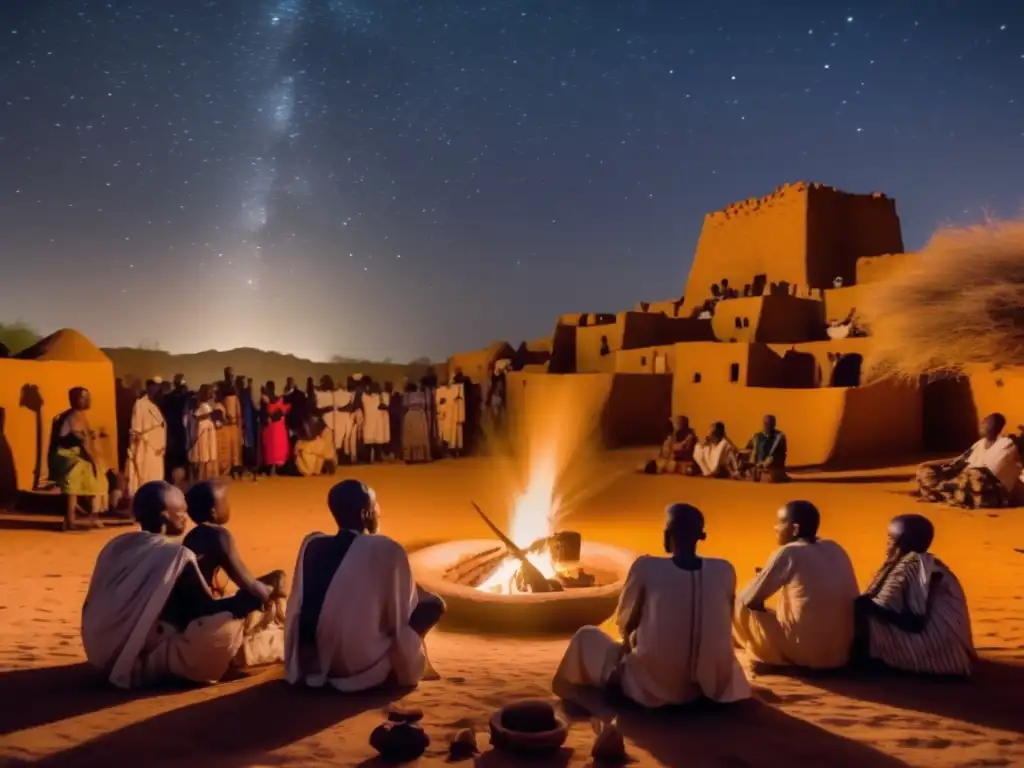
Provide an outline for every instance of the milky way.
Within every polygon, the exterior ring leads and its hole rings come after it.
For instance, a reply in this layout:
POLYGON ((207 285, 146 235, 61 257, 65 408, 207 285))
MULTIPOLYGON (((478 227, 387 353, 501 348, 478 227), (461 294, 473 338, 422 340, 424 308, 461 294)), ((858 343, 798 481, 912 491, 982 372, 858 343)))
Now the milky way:
POLYGON ((172 351, 250 345, 327 358, 334 354, 403 359, 546 335, 561 311, 614 311, 681 292, 704 212, 801 178, 856 191, 882 190, 897 197, 908 247, 918 247, 937 225, 1021 212, 1024 141, 1024 4, 992 0, 903 3, 867 0, 846 7, 815 2, 640 2, 404 0, 79 0, 75 3, 0 3, 0 228, 4 267, 0 282, 1 321, 23 318, 43 330, 76 326, 103 344, 159 343, 172 351))

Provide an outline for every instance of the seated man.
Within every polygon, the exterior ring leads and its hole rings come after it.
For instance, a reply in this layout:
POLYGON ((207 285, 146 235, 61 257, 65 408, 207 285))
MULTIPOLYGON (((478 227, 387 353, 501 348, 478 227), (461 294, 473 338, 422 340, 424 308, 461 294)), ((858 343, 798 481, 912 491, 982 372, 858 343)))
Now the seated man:
POLYGON ((776 428, 776 418, 772 415, 765 415, 763 422, 763 431, 754 435, 750 440, 741 455, 739 469, 742 478, 758 482, 784 482, 789 480, 786 470, 787 450, 786 435, 776 428))
POLYGON ((853 633, 853 602, 859 591, 852 564, 846 552, 835 542, 818 538, 820 512, 808 501, 793 501, 778 510, 776 530, 780 546, 757 576, 738 596, 734 621, 734 638, 758 662, 774 667, 792 666, 813 669, 830 669, 843 667, 848 663, 853 633), (779 597, 774 613, 765 607, 766 601, 778 593, 779 597))
POLYGON ((446 608, 442 600, 415 585, 406 551, 395 541, 378 533, 380 512, 374 493, 360 481, 349 479, 336 484, 328 494, 328 505, 340 531, 334 536, 314 532, 302 542, 296 566, 287 615, 285 675, 289 683, 320 687, 328 684, 344 693, 370 690, 391 681, 403 687, 415 685, 431 672, 424 645, 424 636, 441 618, 446 608))
POLYGON ((904 515, 894 518, 889 527, 887 558, 867 590, 855 603, 857 634, 854 653, 858 661, 874 661, 892 669, 921 674, 969 676, 976 656, 966 598, 958 580, 945 564, 928 552, 934 536, 934 528, 928 519, 919 515, 904 515))
POLYGON ((308 477, 334 473, 336 467, 337 455, 335 448, 333 431, 326 428, 322 419, 317 416, 311 416, 304 420, 297 433, 294 449, 294 466, 297 474, 308 477))
POLYGON ((1006 422, 1005 417, 997 412, 986 417, 980 424, 980 439, 961 455, 949 463, 924 463, 917 470, 918 494, 922 500, 968 508, 989 508, 1006 506, 1015 500, 1019 488, 1022 469, 1020 454, 1013 438, 1001 434, 1006 422))
MULTIPOLYGON (((244 590, 259 598, 264 606, 284 598, 285 573, 279 570, 257 579, 253 576, 242 560, 231 532, 226 526, 230 519, 231 513, 228 497, 228 483, 220 478, 196 483, 185 494, 188 515, 196 525, 184 538, 183 544, 196 555, 199 571, 215 596, 223 597, 228 579, 240 590, 244 590)), ((280 617, 285 614, 280 609, 280 617)))
POLYGON ((687 503, 668 506, 663 546, 670 557, 641 556, 631 567, 617 609, 617 622, 623 641, 618 643, 596 627, 582 627, 571 640, 554 678, 553 689, 557 695, 571 699, 574 686, 588 686, 619 691, 634 702, 650 708, 691 702, 703 698, 727 704, 751 697, 751 688, 734 654, 730 633, 730 620, 737 577, 731 564, 723 559, 701 558, 695 553, 699 542, 705 539, 703 514, 687 503))
POLYGON ((126 689, 174 678, 201 683, 219 682, 232 668, 282 660, 283 656, 283 634, 280 628, 266 627, 260 619, 261 598, 243 590, 225 599, 215 599, 199 570, 196 555, 173 538, 182 535, 187 521, 185 497, 179 489, 161 480, 144 484, 135 495, 132 508, 142 530, 113 538, 101 551, 92 576, 82 614, 82 637, 87 659, 106 674, 114 685, 126 689), (253 659, 246 651, 262 648, 263 656, 253 659))
POLYGON ((91 396, 88 390, 82 387, 74 387, 69 392, 69 409, 63 412, 56 421, 51 439, 48 461, 51 478, 66 498, 64 530, 78 530, 101 527, 96 515, 108 511, 109 486, 108 471, 100 457, 100 447, 97 443, 97 436, 91 429, 86 413, 91 408, 91 396), (84 497, 91 499, 91 509, 87 512, 80 506, 80 500, 84 497))
POLYGON ((735 446, 726 434, 726 429, 723 422, 716 422, 712 424, 710 434, 694 448, 694 457, 695 473, 704 477, 719 478, 732 478, 738 473, 738 454, 735 446))
POLYGON ((672 422, 669 435, 667 436, 657 457, 647 462, 643 469, 646 474, 692 474, 694 448, 697 442, 695 432, 691 429, 687 416, 679 416, 672 422))

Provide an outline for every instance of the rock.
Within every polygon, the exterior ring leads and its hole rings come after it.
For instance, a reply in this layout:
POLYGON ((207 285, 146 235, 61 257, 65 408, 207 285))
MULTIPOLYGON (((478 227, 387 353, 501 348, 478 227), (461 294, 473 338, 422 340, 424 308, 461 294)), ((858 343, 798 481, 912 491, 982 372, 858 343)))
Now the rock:
POLYGON ((415 760, 423 755, 430 743, 430 738, 420 726, 412 723, 398 723, 388 722, 377 727, 372 733, 370 739, 370 745, 386 760, 393 762, 409 762, 415 760))
POLYGON ((617 724, 617 719, 610 722, 594 721, 592 723, 596 736, 591 755, 597 763, 620 763, 627 759, 624 738, 617 724))
POLYGON ((459 760, 466 759, 479 753, 475 731, 469 727, 458 731, 452 739, 449 750, 449 755, 452 760, 459 760))

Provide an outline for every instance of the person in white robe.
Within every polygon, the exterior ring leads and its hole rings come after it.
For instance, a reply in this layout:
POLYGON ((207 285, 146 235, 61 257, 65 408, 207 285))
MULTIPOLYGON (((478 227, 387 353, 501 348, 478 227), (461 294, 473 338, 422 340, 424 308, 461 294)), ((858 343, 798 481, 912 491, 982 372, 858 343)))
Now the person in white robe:
POLYGON ((428 660, 423 637, 441 618, 446 607, 441 599, 416 586, 407 554, 400 544, 379 533, 380 513, 374 492, 359 481, 350 479, 336 484, 328 494, 328 505, 339 530, 335 536, 314 532, 302 542, 293 577, 293 586, 287 608, 285 676, 288 683, 317 688, 328 686, 343 692, 367 691, 390 682, 402 687, 415 686, 420 680, 435 677, 428 660))
POLYGON ((335 386, 330 376, 325 375, 321 378, 320 385, 315 391, 315 407, 317 415, 324 421, 325 428, 324 439, 330 443, 332 450, 336 451, 338 444, 335 436, 338 418, 335 400, 335 386))
POLYGON ((711 430, 707 437, 696 445, 693 453, 694 465, 701 476, 713 478, 727 478, 734 477, 738 470, 738 450, 726 434, 726 429, 723 422, 716 422, 712 424, 711 430))
POLYGON ((350 460, 354 460, 349 451, 352 442, 353 420, 352 406, 355 395, 351 388, 338 387, 333 394, 333 399, 335 410, 334 439, 339 458, 346 455, 350 460))
POLYGON ((146 393, 135 402, 132 412, 127 460, 127 493, 130 498, 146 483, 165 479, 165 458, 167 443, 167 429, 164 417, 156 402, 160 389, 160 380, 151 380, 146 382, 146 393))
POLYGON ((383 397, 380 385, 372 381, 362 396, 363 432, 363 442, 367 447, 371 464, 383 456, 385 448, 390 442, 390 417, 386 406, 383 402, 383 397))
POLYGON ((435 404, 437 415, 439 441, 443 444, 446 450, 453 455, 460 455, 463 449, 463 433, 466 416, 464 389, 462 383, 453 383, 436 388, 435 393, 435 404))
POLYGON ((953 461, 925 463, 919 466, 916 478, 918 494, 922 500, 966 508, 992 508, 1022 503, 1022 489, 1021 477, 1024 470, 1017 444, 1011 437, 1001 434, 1007 421, 1001 413, 992 413, 980 423, 980 439, 953 461))
POLYGON ((668 509, 664 540, 669 557, 642 556, 635 561, 628 574, 616 615, 621 642, 610 637, 596 627, 584 627, 574 635, 554 676, 553 691, 562 698, 572 700, 580 686, 619 691, 633 701, 648 708, 688 703, 702 698, 726 704, 750 698, 752 690, 734 653, 730 626, 736 583, 735 569, 725 560, 697 556, 697 544, 705 539, 703 514, 688 504, 672 504, 668 509))
POLYGON ((280 662, 284 655, 284 622, 273 609, 264 612, 262 599, 243 590, 228 598, 216 599, 201 574, 196 556, 178 540, 187 525, 185 497, 181 490, 160 480, 144 484, 133 498, 133 510, 142 530, 121 535, 108 542, 98 556, 82 611, 82 638, 87 660, 119 688, 129 689, 177 678, 197 683, 212 683, 223 679, 230 669, 280 662))
POLYGON ((797 667, 809 669, 834 669, 844 667, 849 661, 854 632, 854 601, 859 591, 851 559, 837 542, 818 538, 820 512, 809 501, 792 501, 778 510, 776 528, 779 546, 753 581, 738 595, 734 620, 734 635, 738 644, 750 654, 754 662, 774 667, 797 667), (774 611, 766 607, 767 601, 779 595, 774 611))
POLYGON ((879 664, 888 668, 910 673, 943 676, 969 676, 977 659, 966 596, 959 581, 947 565, 928 551, 934 538, 934 525, 922 515, 900 515, 889 524, 887 553, 885 561, 866 592, 856 600, 857 636, 854 653, 858 663, 879 664))

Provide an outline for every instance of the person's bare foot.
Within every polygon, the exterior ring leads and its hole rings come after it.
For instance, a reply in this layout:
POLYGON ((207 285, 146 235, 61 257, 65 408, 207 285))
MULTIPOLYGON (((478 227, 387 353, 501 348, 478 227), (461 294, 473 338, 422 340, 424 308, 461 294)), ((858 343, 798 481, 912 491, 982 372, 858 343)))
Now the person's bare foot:
POLYGON ((63 523, 63 532, 84 531, 102 529, 103 525, 100 521, 89 517, 72 520, 65 519, 63 523))

